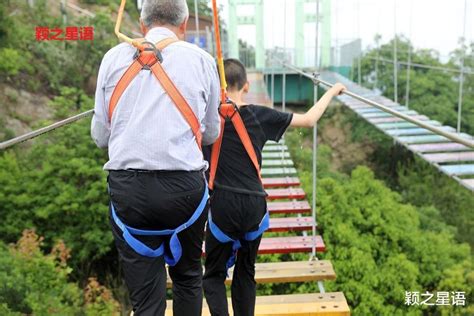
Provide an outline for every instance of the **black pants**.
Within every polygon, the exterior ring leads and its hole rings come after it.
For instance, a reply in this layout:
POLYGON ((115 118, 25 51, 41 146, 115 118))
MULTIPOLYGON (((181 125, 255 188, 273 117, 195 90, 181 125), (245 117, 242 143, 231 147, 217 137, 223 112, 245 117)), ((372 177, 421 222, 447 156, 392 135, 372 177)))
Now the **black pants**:
MULTIPOLYGON (((220 190, 216 190, 213 194, 211 200, 211 209, 213 222, 227 235, 233 239, 241 239, 242 246, 238 251, 231 288, 232 304, 234 315, 238 316, 245 315, 254 315, 256 291, 255 272, 255 263, 261 236, 253 241, 243 241, 244 233, 257 230, 260 223, 267 210, 265 197, 241 194, 220 190)), ((207 226, 206 237, 206 253, 205 272, 203 283, 205 296, 211 312, 212 316, 228 315, 228 308, 225 283, 226 273, 226 264, 232 252, 232 243, 221 243, 215 238, 207 226)))
MULTIPOLYGON (((185 222, 192 216, 203 196, 205 185, 203 174, 199 172, 169 171, 153 172, 120 171, 110 171, 109 178, 110 197, 119 218, 127 225, 134 228, 156 230, 173 229, 185 222)), ((111 217, 110 221, 116 245, 118 250, 126 284, 128 288, 133 310, 136 316, 149 315, 164 315, 166 307, 166 281, 167 275, 163 256, 155 258, 141 256, 132 249, 123 239, 121 230, 117 227, 111 217)), ((169 267, 169 273, 173 283, 173 313, 178 316, 201 315, 202 309, 202 269, 201 260, 204 225, 207 219, 207 206, 200 218, 190 227, 178 234, 184 252, 179 262, 173 267, 169 267)), ((169 236, 135 236, 151 248, 155 249, 165 242, 165 250, 169 240, 169 236)))

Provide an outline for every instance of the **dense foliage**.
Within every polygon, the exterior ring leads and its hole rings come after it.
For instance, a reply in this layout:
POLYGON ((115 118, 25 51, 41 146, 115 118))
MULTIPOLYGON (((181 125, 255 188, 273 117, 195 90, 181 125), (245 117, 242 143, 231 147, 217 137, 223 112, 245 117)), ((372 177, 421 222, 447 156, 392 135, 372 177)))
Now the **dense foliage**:
MULTIPOLYGON (((380 181, 375 179, 372 171, 365 167, 357 167, 350 176, 328 170, 329 148, 323 145, 318 156, 318 164, 320 161, 317 202, 319 231, 323 234, 327 251, 319 257, 333 261, 338 279, 333 283, 326 284, 329 290, 343 291, 351 307, 354 315, 416 315, 436 313, 443 315, 468 315, 474 312, 473 308, 441 307, 424 310, 414 307, 405 305, 405 291, 466 291, 468 301, 472 301, 474 277, 469 245, 455 242, 453 227, 446 225, 436 208, 423 206, 417 207, 404 203, 401 196, 388 188, 380 181)), ((311 173, 312 150, 303 145, 304 141, 300 134, 308 135, 307 131, 299 133, 295 131, 286 138, 299 171, 299 175, 306 193, 312 191, 311 173)), ((305 291, 312 285, 302 285, 298 291, 305 291)))
POLYGON ((91 93, 95 87, 95 77, 104 53, 118 42, 113 35, 113 26, 107 13, 98 12, 94 18, 76 18, 70 17, 67 25, 86 26, 94 27, 94 41, 70 41, 66 42, 50 41, 35 41, 35 27, 40 26, 57 27, 62 28, 66 27, 61 16, 51 14, 51 5, 45 0, 37 0, 34 7, 28 7, 27 1, 15 0, 9 1, 0 3, 0 12, 4 11, 0 25, 0 74, 0 80, 12 84, 17 87, 35 92, 46 91, 50 94, 57 94, 62 86, 71 86, 83 89, 91 93), (10 12, 16 12, 12 16, 10 12))
MULTIPOLYGON (((38 141, 28 150, 11 151, 0 157, 0 217, 2 222, 0 233, 4 241, 10 242, 15 241, 25 227, 36 227, 38 233, 45 238, 46 245, 50 246, 60 237, 73 251, 73 268, 80 268, 75 272, 80 274, 81 278, 86 278, 94 261, 103 257, 110 251, 112 239, 107 222, 107 200, 105 174, 100 166, 106 159, 104 152, 96 148, 90 138, 89 124, 91 120, 85 120, 50 134, 47 140, 38 141)), ((76 107, 76 100, 81 100, 79 111, 92 107, 92 100, 74 89, 63 89, 62 94, 54 99, 51 106, 58 109, 56 118, 60 118, 62 113, 72 113, 76 107)))
MULTIPOLYGON (((427 69, 414 66, 410 68, 410 80, 409 107, 445 124, 456 127, 457 123, 457 117, 459 90, 459 71, 461 58, 464 53, 464 69, 465 67, 462 118, 462 131, 472 134, 474 133, 474 42, 463 46, 459 49, 452 52, 449 61, 445 63, 442 62, 439 55, 436 51, 428 49, 415 49, 410 41, 403 37, 396 37, 398 50, 397 57, 400 62, 408 62, 408 52, 412 51, 411 62, 428 66, 452 68, 456 72, 434 69, 427 69)), ((376 48, 369 48, 363 55, 361 61, 361 77, 363 85, 381 90, 382 94, 394 100, 393 47, 394 39, 387 43, 382 45, 377 44, 376 48), (376 61, 379 57, 382 61, 376 61)), ((398 65, 398 79, 397 92, 399 103, 406 104, 407 65, 398 65)), ((358 69, 354 66, 354 81, 358 80, 358 69)), ((377 36, 376 41, 381 40, 377 36)))
POLYGON ((89 279, 87 286, 82 290, 76 284, 68 282, 68 276, 71 271, 67 264, 67 260, 70 256, 70 252, 62 241, 58 241, 49 254, 44 255, 40 248, 42 239, 31 230, 26 230, 18 242, 13 246, 8 247, 0 242, 0 292, 0 314, 6 316, 27 315, 110 315, 117 314, 119 305, 112 297, 110 291, 103 287, 93 278, 89 279))
MULTIPOLYGON (((90 138, 90 121, 86 119, 9 151, 0 153, 0 290, 0 315, 34 314, 39 315, 112 315, 117 312, 117 304, 111 297, 111 292, 97 282, 105 283, 113 292, 116 299, 123 303, 117 259, 108 225, 106 183, 102 165, 106 159, 106 153, 96 148, 90 138)), ((392 187, 399 187, 402 194, 397 194, 375 178, 371 171, 363 166, 346 174, 333 170, 331 149, 327 146, 319 146, 318 224, 329 251, 321 257, 331 259, 338 274, 337 281, 326 284, 329 290, 344 291, 355 315, 417 315, 421 314, 466 315, 474 311, 460 308, 450 308, 424 311, 404 306, 404 291, 466 291, 471 302, 474 279, 469 247, 454 240, 454 235, 467 234, 473 223, 452 211, 454 206, 468 210, 470 200, 454 186, 447 190, 439 178, 428 170, 403 164, 392 187), (423 197, 429 191, 435 192, 430 202, 423 197), (445 223, 456 224, 455 228, 445 223)), ((82 3, 104 4, 108 6, 93 19, 68 19, 78 25, 91 25, 95 27, 95 42, 34 42, 34 27, 40 25, 63 26, 62 17, 51 15, 47 0, 36 0, 32 9, 22 0, 0 2, 0 80, 19 89, 47 93, 52 99, 49 106, 54 112, 54 121, 91 108, 95 77, 102 55, 117 42, 112 33, 110 10, 116 10, 115 0, 81 0, 82 3)), ((438 77, 434 88, 425 77, 436 75, 413 70, 413 106, 423 112, 429 108, 441 119, 445 116, 452 122, 454 106, 431 109, 434 100, 421 99, 425 94, 442 92, 435 101, 451 102, 457 98, 449 88, 456 83, 454 78, 438 77)), ((287 137, 305 189, 311 199, 311 149, 307 148, 310 131, 291 132, 287 137)), ((264 285, 258 288, 260 294, 316 292, 316 283, 304 284, 264 285)), ((381 136, 354 121, 354 141, 370 136, 376 138, 381 136)), ((379 74, 378 88, 390 95, 389 69, 379 74)), ((307 259, 307 255, 295 254, 279 256, 263 256, 259 260, 307 259)), ((364 81, 370 85, 370 65, 363 60, 364 81)), ((425 62, 431 53, 416 52, 416 61, 425 62)), ((201 14, 209 14, 209 10, 201 6, 201 14)), ((383 164, 383 158, 379 158, 372 161, 383 164)), ((132 7, 126 10, 136 16, 132 7)), ((42 125, 50 122, 33 122, 42 125)))

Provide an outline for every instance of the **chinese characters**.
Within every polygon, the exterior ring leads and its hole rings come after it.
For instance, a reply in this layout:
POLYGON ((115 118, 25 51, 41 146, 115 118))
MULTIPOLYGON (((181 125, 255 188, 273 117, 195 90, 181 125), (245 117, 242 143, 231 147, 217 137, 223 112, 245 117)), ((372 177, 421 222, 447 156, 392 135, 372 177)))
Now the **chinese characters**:
POLYGON ((65 29, 56 27, 52 28, 39 26, 35 28, 35 35, 36 41, 92 41, 94 38, 94 28, 91 26, 78 27, 76 26, 68 26, 64 28, 65 29))
POLYGON ((440 291, 435 294, 427 291, 425 293, 415 292, 411 292, 405 291, 405 305, 413 306, 414 305, 420 305, 435 306, 433 305, 442 306, 450 305, 457 306, 465 306, 466 303, 465 292, 454 292, 440 291))

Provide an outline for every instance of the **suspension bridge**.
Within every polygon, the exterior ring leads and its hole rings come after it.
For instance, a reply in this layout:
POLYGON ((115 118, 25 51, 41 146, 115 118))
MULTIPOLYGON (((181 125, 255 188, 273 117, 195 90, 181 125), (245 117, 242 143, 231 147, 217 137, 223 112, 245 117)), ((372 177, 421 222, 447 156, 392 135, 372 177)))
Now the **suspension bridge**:
MULTIPOLYGON (((292 57, 285 53, 266 57, 263 45, 263 1, 239 0, 230 2, 230 38, 238 39, 237 26, 252 24, 257 25, 257 45, 255 63, 257 71, 249 75, 251 90, 246 101, 250 103, 272 106, 278 101, 282 103, 283 111, 288 100, 294 96, 295 90, 287 79, 294 77, 293 87, 302 86, 317 91, 317 84, 327 88, 336 82, 342 82, 349 90, 343 95, 339 96, 339 100, 364 120, 421 158, 445 175, 452 178, 465 188, 474 192, 474 144, 472 136, 459 132, 459 128, 446 126, 395 101, 379 95, 376 91, 365 88, 338 73, 320 69, 328 66, 330 52, 327 45, 319 51, 315 50, 315 67, 305 67, 304 55, 300 53, 304 46, 304 30, 300 25, 296 28, 298 52, 292 57), (255 14, 251 16, 237 16, 238 5, 255 5, 255 14)), ((257 298, 256 315, 320 315, 343 316, 350 315, 350 310, 343 292, 325 292, 324 281, 335 280, 337 276, 332 263, 327 260, 318 260, 318 253, 325 251, 324 237, 317 234, 316 200, 308 201, 287 147, 283 141, 279 143, 270 143, 264 148, 262 170, 264 185, 268 195, 268 209, 271 215, 270 228, 265 234, 259 249, 259 254, 276 254, 309 253, 308 261, 265 262, 256 264, 256 283, 288 283, 317 282, 319 293, 261 296, 257 298)), ((0 150, 5 150, 17 144, 92 115, 93 111, 87 111, 63 121, 1 143, 0 150)), ((319 1, 296 1, 297 20, 315 23, 320 15, 319 1), (316 14, 305 13, 304 3, 316 3, 316 14)), ((330 36, 330 23, 325 19, 320 30, 316 22, 316 34, 320 34, 323 42, 330 36)), ((316 140, 313 144, 313 197, 316 197, 316 161, 317 144, 316 140)), ((239 50, 235 40, 229 44, 230 55, 239 56, 239 50)), ((95 14, 74 5, 68 5, 73 9, 88 16, 95 14)), ((329 1, 322 1, 323 14, 330 15, 329 1)), ((199 37, 199 20, 196 8, 196 33, 199 37)), ((231 282, 232 276, 230 271, 227 283, 231 282)), ((210 314, 205 306, 203 315, 210 314)), ((317 128, 312 135, 317 139, 317 128)), ((172 311, 168 309, 167 314, 171 315, 172 311)), ((319 46, 318 37, 315 47, 319 46)))

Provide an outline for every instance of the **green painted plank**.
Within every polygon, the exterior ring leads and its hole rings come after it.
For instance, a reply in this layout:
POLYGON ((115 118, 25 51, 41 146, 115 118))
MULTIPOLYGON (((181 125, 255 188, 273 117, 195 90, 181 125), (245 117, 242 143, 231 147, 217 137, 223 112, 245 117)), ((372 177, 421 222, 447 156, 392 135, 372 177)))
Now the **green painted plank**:
POLYGON ((284 158, 290 158, 290 153, 288 152, 283 152, 285 153, 279 152, 263 152, 262 154, 262 158, 265 159, 278 159, 283 157, 284 158))
POLYGON ((421 136, 406 136, 398 137, 397 139, 401 142, 409 144, 413 144, 432 143, 444 142, 448 142, 450 141, 446 138, 442 136, 436 135, 425 135, 421 136))
POLYGON ((266 167, 281 166, 292 166, 294 165, 292 160, 275 159, 273 160, 263 160, 262 167, 266 167))
POLYGON ((285 143, 283 139, 278 142, 272 141, 271 140, 266 142, 265 145, 268 146, 283 145, 285 143))
MULTIPOLYGON (((429 130, 422 128, 408 128, 406 129, 394 129, 386 130, 385 132, 390 135, 393 136, 406 136, 425 135, 430 135, 435 134, 429 130)), ((438 128, 444 131, 451 132, 455 133, 457 131, 453 128, 448 126, 443 126, 438 128)))
POLYGON ((266 146, 263 148, 263 152, 278 152, 278 151, 282 152, 284 149, 284 151, 288 151, 288 147, 285 145, 277 145, 273 146, 266 146))
POLYGON ((262 168, 261 172, 262 176, 277 176, 296 175, 297 173, 296 169, 294 168, 262 168))
MULTIPOLYGON (((365 108, 355 109, 356 112, 361 114, 364 113, 379 113, 384 111, 374 107, 368 107, 370 108, 365 108)), ((402 112, 403 110, 403 112, 409 110, 404 106, 394 106, 396 107, 391 107, 391 109, 402 112)))
MULTIPOLYGON (((412 123, 401 121, 400 122, 386 123, 384 123, 376 124, 377 127, 384 130, 395 129, 401 129, 414 128, 418 127, 417 125, 412 123)), ((433 120, 429 121, 427 121, 423 122, 434 126, 441 126, 441 123, 437 121, 433 120)))
MULTIPOLYGON (((390 117, 394 116, 392 114, 381 111, 380 112, 372 113, 361 113, 361 115, 365 118, 377 118, 390 117)), ((398 111, 406 115, 415 115, 419 114, 415 111, 411 111, 411 110, 409 111, 398 111)))

